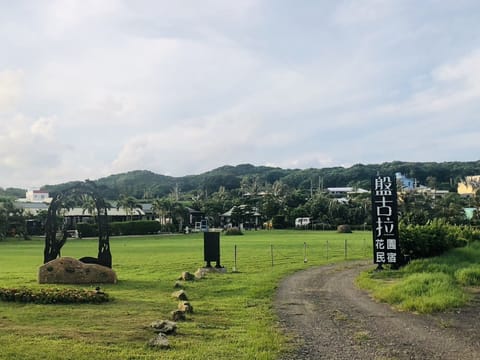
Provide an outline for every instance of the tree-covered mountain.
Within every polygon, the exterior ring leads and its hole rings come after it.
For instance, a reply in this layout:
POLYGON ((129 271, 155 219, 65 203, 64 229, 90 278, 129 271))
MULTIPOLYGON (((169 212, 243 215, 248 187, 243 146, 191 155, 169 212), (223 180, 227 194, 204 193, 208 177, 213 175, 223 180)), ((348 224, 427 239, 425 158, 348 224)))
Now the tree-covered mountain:
MULTIPOLYGON (((201 174, 176 177, 161 175, 145 170, 140 170, 108 176, 95 181, 104 196, 109 199, 116 199, 121 195, 129 195, 139 199, 150 199, 166 196, 176 191, 183 193, 201 192, 208 194, 216 192, 221 187, 228 191, 239 189, 246 183, 246 179, 252 181, 260 188, 279 181, 291 188, 302 190, 316 189, 329 187, 354 186, 369 189, 371 176, 378 174, 393 175, 400 172, 410 178, 415 178, 420 184, 433 185, 438 189, 454 190, 457 183, 466 176, 480 174, 480 160, 469 162, 405 162, 397 161, 370 165, 357 164, 346 168, 342 167, 299 169, 284 169, 276 167, 256 166, 249 164, 243 164, 235 166, 226 165, 201 174)), ((75 184, 71 182, 54 185, 46 185, 42 188, 52 193, 75 184)))
MULTIPOLYGON (((480 174, 480 161, 470 162, 418 163, 397 161, 387 163, 366 165, 358 164, 347 168, 339 167, 316 169, 285 169, 247 164, 235 166, 223 166, 201 174, 177 177, 156 174, 150 171, 140 170, 107 176, 94 181, 100 194, 114 205, 128 209, 152 204, 144 209, 150 209, 158 219, 163 219, 163 231, 182 231, 185 224, 193 226, 190 209, 200 211, 212 227, 224 226, 224 214, 229 213, 231 225, 259 226, 263 224, 277 228, 294 227, 298 218, 310 218, 312 228, 333 229, 342 224, 350 224, 362 229, 372 224, 370 195, 362 192, 340 199, 326 189, 330 187, 360 187, 369 190, 371 177, 377 174, 393 176, 397 172, 437 190, 450 190, 439 197, 423 192, 403 192, 399 204, 399 217, 404 224, 423 225, 436 218, 451 224, 461 224, 480 225, 480 211, 474 211, 469 218, 464 209, 480 208, 480 197, 463 197, 456 193, 457 184, 467 176, 480 174)), ((10 188, 0 191, 0 238, 7 233, 8 227, 20 229, 28 215, 15 213, 20 209, 14 207, 13 199, 25 193, 19 189, 10 188)), ((56 192, 76 186, 80 181, 48 185, 42 188, 54 196, 56 192)), ((77 201, 76 206, 85 206, 80 199, 66 199, 77 201)), ((41 213, 35 219, 42 223, 41 213)))

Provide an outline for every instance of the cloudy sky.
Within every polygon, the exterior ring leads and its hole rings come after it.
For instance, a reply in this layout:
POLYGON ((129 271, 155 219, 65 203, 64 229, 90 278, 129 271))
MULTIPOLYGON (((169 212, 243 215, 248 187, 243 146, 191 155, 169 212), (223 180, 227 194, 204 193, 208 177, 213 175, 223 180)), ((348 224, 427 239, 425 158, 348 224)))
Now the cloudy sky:
POLYGON ((246 163, 294 168, 346 166, 394 161, 468 161, 480 159, 480 2, 476 0, 246 0, 236 1, 214 0, 15 0, 0 0, 0 187, 38 187, 73 180, 96 179, 111 174, 140 169, 176 176, 200 173, 224 165, 246 163))

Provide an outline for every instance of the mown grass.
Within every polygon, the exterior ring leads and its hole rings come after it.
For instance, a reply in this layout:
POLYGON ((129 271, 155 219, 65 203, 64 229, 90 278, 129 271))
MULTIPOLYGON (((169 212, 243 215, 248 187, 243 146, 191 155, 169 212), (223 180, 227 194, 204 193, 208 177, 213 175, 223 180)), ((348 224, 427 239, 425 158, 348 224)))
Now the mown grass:
MULTIPOLYGON (((353 259, 371 258, 371 233, 338 234, 333 232, 277 231, 248 232, 243 236, 221 236, 222 265, 229 271, 223 275, 210 275, 201 281, 185 282, 185 290, 194 308, 194 313, 184 322, 179 323, 178 335, 170 337, 171 349, 159 351, 148 348, 145 344, 154 334, 147 328, 152 321, 169 318, 169 314, 178 304, 171 296, 175 282, 183 270, 193 272, 203 265, 203 234, 139 237, 121 237, 111 238, 113 265, 120 281, 115 285, 102 285, 102 289, 114 298, 113 302, 103 304, 53 305, 21 304, 0 302, 0 359, 221 359, 225 358, 246 359, 274 359, 289 348, 288 338, 279 328, 272 304, 275 289, 282 278, 295 271, 311 266, 353 259), (237 247, 237 272, 233 274, 235 244, 237 247)), ((37 284, 37 273, 43 259, 43 239, 29 241, 11 240, 0 242, 0 287, 14 287, 25 286, 33 288, 51 286, 37 284)), ((61 255, 74 257, 95 256, 98 244, 96 239, 68 240, 61 255)))
POLYGON ((421 313, 431 313, 463 306, 472 298, 471 287, 480 287, 480 266, 477 261, 480 256, 480 243, 475 242, 469 247, 453 249, 441 256, 428 259, 415 260, 400 270, 370 271, 365 272, 356 280, 359 286, 370 291, 375 299, 391 304, 399 309, 421 313))

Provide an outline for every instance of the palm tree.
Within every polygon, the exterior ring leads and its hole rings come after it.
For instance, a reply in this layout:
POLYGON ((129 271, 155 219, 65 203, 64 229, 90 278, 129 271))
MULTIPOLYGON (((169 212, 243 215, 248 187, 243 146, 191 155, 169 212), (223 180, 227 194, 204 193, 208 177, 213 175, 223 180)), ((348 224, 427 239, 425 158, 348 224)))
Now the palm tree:
POLYGON ((180 233, 181 232, 182 232, 185 219, 186 215, 186 208, 179 202, 177 202, 173 204, 171 212, 173 219, 178 225, 180 233))
POLYGON ((159 219, 161 224, 166 224, 166 219, 167 215, 169 215, 171 207, 171 203, 168 199, 164 199, 156 198, 152 203, 152 208, 153 212, 157 215, 159 219))
POLYGON ((95 221, 97 214, 97 209, 95 201, 92 197, 87 195, 83 195, 81 201, 82 199, 82 211, 83 215, 86 212, 92 216, 94 220, 95 223, 97 221, 95 221))
POLYGON ((117 210, 121 208, 125 209, 126 215, 127 213, 127 219, 129 215, 131 221, 133 218, 134 209, 140 206, 136 198, 132 197, 134 196, 121 195, 117 203, 117 210))

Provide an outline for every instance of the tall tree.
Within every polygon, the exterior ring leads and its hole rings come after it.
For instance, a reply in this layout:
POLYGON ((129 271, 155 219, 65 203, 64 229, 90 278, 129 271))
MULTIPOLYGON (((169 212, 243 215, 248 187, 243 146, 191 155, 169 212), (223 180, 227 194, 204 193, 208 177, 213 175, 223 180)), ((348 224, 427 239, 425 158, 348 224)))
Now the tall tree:
POLYGON ((174 222, 178 227, 179 232, 182 232, 186 217, 187 217, 187 211, 185 207, 179 202, 174 202, 171 211, 172 217, 174 222))
POLYGON ((171 212, 172 204, 170 200, 166 198, 157 198, 153 201, 152 205, 152 209, 159 219, 161 224, 166 224, 167 220, 166 220, 168 216, 170 216, 171 212))
POLYGON ((117 203, 117 210, 121 208, 125 210, 128 219, 129 216, 131 221, 133 218, 134 210, 140 206, 140 205, 136 198, 132 196, 125 195, 121 195, 117 203))
POLYGON ((82 204, 82 212, 84 213, 86 212, 92 216, 94 220, 94 222, 96 222, 97 210, 95 200, 90 196, 85 194, 81 196, 82 204))

